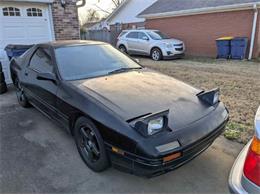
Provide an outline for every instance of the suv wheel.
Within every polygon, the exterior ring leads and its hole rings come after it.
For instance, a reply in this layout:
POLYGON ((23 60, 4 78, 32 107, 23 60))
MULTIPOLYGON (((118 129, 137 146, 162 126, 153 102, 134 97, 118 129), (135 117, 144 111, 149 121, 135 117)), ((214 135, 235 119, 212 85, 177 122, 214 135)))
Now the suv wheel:
POLYGON ((151 57, 154 61, 158 61, 162 59, 162 53, 160 49, 159 48, 156 48, 152 49, 151 53, 151 57))
POLYGON ((125 46, 124 45, 120 45, 119 48, 119 50, 123 53, 127 53, 127 50, 125 46))

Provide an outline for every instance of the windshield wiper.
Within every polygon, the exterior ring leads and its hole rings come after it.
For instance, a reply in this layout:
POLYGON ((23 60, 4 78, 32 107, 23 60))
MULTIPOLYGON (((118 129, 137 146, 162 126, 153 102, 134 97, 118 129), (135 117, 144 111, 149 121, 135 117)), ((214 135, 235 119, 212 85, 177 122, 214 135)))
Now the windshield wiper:
POLYGON ((112 71, 107 74, 112 74, 124 72, 132 70, 141 69, 143 68, 141 67, 138 67, 134 68, 122 68, 115 70, 112 71))

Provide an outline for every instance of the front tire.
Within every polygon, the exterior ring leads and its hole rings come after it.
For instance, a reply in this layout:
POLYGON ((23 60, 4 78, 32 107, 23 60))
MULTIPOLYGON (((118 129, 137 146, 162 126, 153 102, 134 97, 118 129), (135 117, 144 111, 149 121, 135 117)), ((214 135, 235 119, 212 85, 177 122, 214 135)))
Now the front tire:
POLYGON ((22 107, 26 108, 30 107, 30 103, 29 103, 23 88, 19 80, 16 78, 15 80, 16 94, 18 102, 22 107))
POLYGON ((104 143, 102 137, 99 132, 94 123, 89 119, 85 117, 82 117, 77 120, 74 131, 75 138, 75 142, 79 153, 82 159, 88 167, 92 170, 96 172, 100 172, 104 171, 109 168, 110 164, 110 162, 105 149, 104 143))
POLYGON ((151 58, 155 61, 160 61, 163 57, 161 50, 158 48, 154 48, 153 50, 152 48, 151 54, 151 58))

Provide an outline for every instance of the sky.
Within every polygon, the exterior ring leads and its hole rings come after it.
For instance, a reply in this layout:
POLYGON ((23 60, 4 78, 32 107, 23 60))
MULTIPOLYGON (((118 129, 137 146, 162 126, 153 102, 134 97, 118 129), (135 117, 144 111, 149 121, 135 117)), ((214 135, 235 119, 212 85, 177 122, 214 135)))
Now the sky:
MULTIPOLYGON (((81 15, 86 13, 88 9, 92 9, 99 10, 95 5, 96 5, 101 8, 109 12, 111 12, 113 8, 113 4, 112 4, 111 0, 86 0, 86 5, 83 7, 79 9, 79 14, 81 15)), ((101 17, 105 17, 103 16, 108 15, 104 12, 100 11, 97 12, 99 13, 101 17)))

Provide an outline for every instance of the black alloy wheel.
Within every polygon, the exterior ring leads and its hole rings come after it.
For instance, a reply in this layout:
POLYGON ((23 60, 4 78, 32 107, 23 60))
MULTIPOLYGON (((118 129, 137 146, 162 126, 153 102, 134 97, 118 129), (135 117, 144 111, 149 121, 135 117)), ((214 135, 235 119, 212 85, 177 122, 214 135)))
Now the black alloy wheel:
POLYGON ((16 94, 18 102, 22 107, 26 108, 30 107, 30 103, 29 103, 23 88, 21 84, 17 78, 15 81, 16 90, 16 94))
POLYGON ((106 152, 103 140, 98 130, 94 124, 91 120, 85 117, 81 117, 76 123, 75 128, 75 140, 79 154, 83 160, 89 168, 96 172, 100 172, 105 170, 109 167, 110 163, 106 152))

